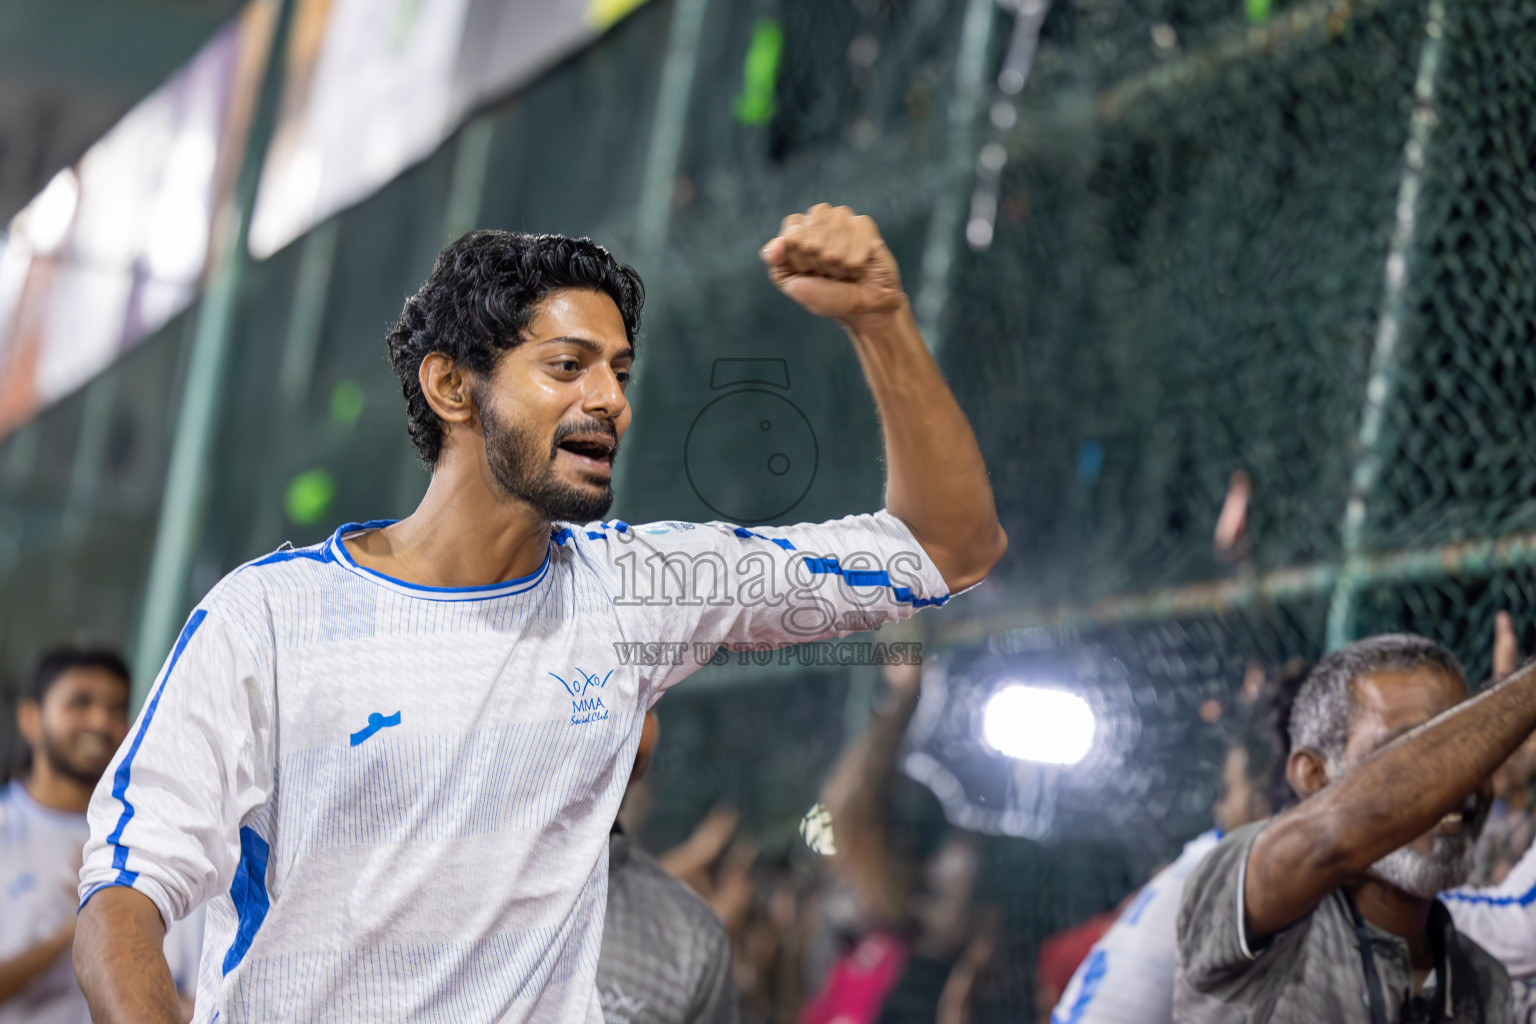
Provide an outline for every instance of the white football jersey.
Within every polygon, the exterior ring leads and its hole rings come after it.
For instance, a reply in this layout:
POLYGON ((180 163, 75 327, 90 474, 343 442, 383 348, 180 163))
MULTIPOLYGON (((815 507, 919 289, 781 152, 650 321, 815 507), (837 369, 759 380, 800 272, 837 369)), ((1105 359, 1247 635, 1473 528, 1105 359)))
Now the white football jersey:
POLYGON ((438 590, 397 580, 358 565, 340 539, 386 523, 350 524, 314 548, 281 550, 230 573, 197 607, 177 641, 130 735, 95 793, 80 893, 83 902, 103 886, 131 886, 152 900, 168 922, 210 900, 195 1020, 211 1022, 602 1022, 594 978, 603 928, 609 832, 631 771, 645 711, 721 645, 759 644, 752 657, 772 658, 768 648, 847 634, 948 600, 944 580, 905 525, 884 511, 820 524, 748 529, 717 523, 557 525, 541 568, 524 578, 488 586, 438 590))
POLYGON ((1134 897, 1076 970, 1050 1018, 1052 1024, 1170 1024, 1177 963, 1177 920, 1186 879, 1198 864, 1217 845, 1223 833, 1215 829, 1188 842, 1177 859, 1153 877, 1134 897))
MULTIPOLYGON (((0 961, 12 959, 56 935, 75 912, 82 850, 90 834, 86 815, 47 808, 34 802, 19 779, 0 789, 0 961)), ((68 950, 12 998, 0 1002, 0 1024, 90 1024, 89 1009, 75 977, 68 950)), ((178 990, 190 995, 195 989, 202 939, 202 913, 200 908, 168 931, 164 949, 178 990)))
POLYGON ((1450 912, 1456 929, 1477 943, 1502 963, 1514 980, 1536 977, 1536 846, 1532 846, 1518 861, 1500 885, 1477 888, 1466 887, 1442 893, 1441 898, 1450 912))

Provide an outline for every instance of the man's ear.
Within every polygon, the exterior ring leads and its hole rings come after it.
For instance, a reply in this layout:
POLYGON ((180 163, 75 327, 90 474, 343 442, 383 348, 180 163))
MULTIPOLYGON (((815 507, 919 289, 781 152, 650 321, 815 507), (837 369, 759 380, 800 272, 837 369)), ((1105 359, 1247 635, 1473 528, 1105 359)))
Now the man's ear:
POLYGON ((17 705, 17 721, 20 732, 32 749, 37 750, 42 744, 41 710, 38 702, 30 699, 23 699, 17 705))
POLYGON ((1324 756, 1319 752, 1310 748, 1297 748, 1289 755, 1286 774, 1288 782, 1299 797, 1303 799, 1326 787, 1330 781, 1324 756))
POLYGON ((418 370, 418 379, 425 401, 443 423, 468 423, 475 417, 477 410, 473 395, 473 387, 468 373, 449 356, 440 352, 433 352, 425 356, 418 370))

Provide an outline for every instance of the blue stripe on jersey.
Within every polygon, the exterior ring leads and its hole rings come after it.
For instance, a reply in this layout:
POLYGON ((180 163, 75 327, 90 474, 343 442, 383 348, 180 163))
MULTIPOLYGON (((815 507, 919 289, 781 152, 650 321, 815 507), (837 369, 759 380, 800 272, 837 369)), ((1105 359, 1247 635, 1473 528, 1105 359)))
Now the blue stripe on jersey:
POLYGON ((1526 907, 1536 901, 1536 884, 1519 896, 1492 896, 1452 891, 1443 892, 1439 895, 1443 899, 1462 903, 1495 906, 1511 906, 1526 907))
MULTIPOLYGON (((622 520, 615 520, 610 523, 598 522, 596 531, 588 530, 584 531, 588 539, 607 539, 607 531, 611 525, 616 532, 622 534, 630 531, 630 526, 622 520)), ((561 535, 570 536, 569 528, 556 532, 555 537, 557 543, 563 543, 561 535)))
POLYGON ((1149 883, 1136 897, 1120 919, 1128 926, 1135 926, 1139 921, 1141 915, 1156 894, 1156 890, 1149 883))
POLYGON ((226 976, 239 965, 245 956, 270 907, 265 878, 270 849, 269 844, 248 826, 240 828, 241 856, 230 891, 238 919, 235 938, 223 961, 222 972, 226 976))
POLYGON ((1107 971, 1107 955, 1103 949, 1094 952, 1088 960, 1079 993, 1065 1018, 1053 1012, 1050 1024, 1079 1024, 1092 1000, 1095 998, 1107 971))
POLYGON ((113 866, 119 872, 114 884, 131 886, 138 876, 126 867, 129 847, 121 842, 124 830, 135 814, 134 806, 127 797, 127 790, 130 780, 132 763, 143 741, 161 698, 179 659, 193 636, 207 616, 207 609, 198 609, 193 613, 178 638, 160 683, 139 724, 138 731, 128 752, 118 767, 113 779, 112 796, 121 802, 123 810, 115 828, 105 842, 114 847, 113 866))
POLYGON ((257 567, 275 564, 296 559, 309 559, 321 562, 332 562, 334 558, 326 544, 318 548, 311 547, 298 549, 290 548, 283 548, 250 563, 247 567, 257 567))
POLYGON ((836 558, 805 558, 805 565, 812 574, 840 575, 851 587, 881 586, 890 588, 898 603, 910 604, 915 608, 930 606, 941 606, 946 603, 951 595, 946 594, 933 598, 917 598, 909 587, 896 586, 892 583, 887 572, 883 570, 844 570, 836 558))
POLYGON ((778 538, 771 538, 740 527, 734 527, 734 534, 738 537, 745 539, 755 538, 769 541, 787 551, 792 551, 796 550, 792 543, 786 539, 778 538))

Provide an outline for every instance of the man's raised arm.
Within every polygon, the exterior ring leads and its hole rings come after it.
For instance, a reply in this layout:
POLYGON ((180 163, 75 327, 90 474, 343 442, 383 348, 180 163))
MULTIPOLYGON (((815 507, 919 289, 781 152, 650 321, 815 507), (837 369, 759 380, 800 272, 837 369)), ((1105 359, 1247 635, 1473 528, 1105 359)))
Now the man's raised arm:
POLYGON ((1305 915, 1326 897, 1388 854, 1422 835, 1453 811, 1536 729, 1536 666, 1535 662, 1477 696, 1459 704, 1377 750, 1348 772, 1269 824, 1254 838, 1245 878, 1246 934, 1251 943, 1261 941, 1305 915))
POLYGON ((165 926, 154 903, 145 895, 127 887, 109 887, 93 895, 79 915, 74 946, 74 967, 96 1024, 181 1024, 184 1017, 163 948, 165 926))
POLYGON ((1003 557, 1008 540, 998 521, 992 491, 975 435, 918 331, 894 258, 872 220, 847 208, 820 204, 806 213, 785 218, 779 234, 761 250, 775 286, 814 315, 838 320, 851 336, 882 419, 887 465, 886 509, 906 524, 943 576, 952 593, 981 581, 1003 557))

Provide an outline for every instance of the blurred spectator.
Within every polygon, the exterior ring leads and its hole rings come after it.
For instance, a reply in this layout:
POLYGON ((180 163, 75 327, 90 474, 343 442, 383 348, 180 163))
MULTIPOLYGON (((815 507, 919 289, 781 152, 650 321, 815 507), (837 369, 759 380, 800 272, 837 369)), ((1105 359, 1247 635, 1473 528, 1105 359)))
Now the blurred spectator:
MULTIPOLYGON (((1035 996, 1038 1019, 1044 1024, 1050 1024, 1058 1004, 1075 1006, 1085 997, 1090 1000, 1098 987, 1099 972, 1095 970, 1092 978, 1083 977, 1085 963, 1128 905, 1143 890, 1137 890, 1129 895, 1116 906, 1068 928, 1047 936, 1041 941, 1035 964, 1035 996), (1069 998, 1063 998, 1069 992, 1073 993, 1069 998)), ((1160 875, 1152 879, 1155 884, 1160 875)))
POLYGON ((1322 659, 1303 685, 1292 710, 1288 779, 1302 801, 1274 819, 1247 825, 1225 836, 1187 879, 1178 922, 1179 960, 1174 1019, 1189 1024, 1243 1020, 1274 1022, 1509 1021, 1509 978, 1497 961, 1457 930, 1437 893, 1464 881, 1488 801, 1486 779, 1536 726, 1536 675, 1518 675, 1472 700, 1455 656, 1431 641, 1416 636, 1377 636, 1348 645, 1322 659))
POLYGON ((743 920, 738 975, 743 989, 744 1023, 749 1024, 796 1024, 805 998, 805 953, 816 918, 818 903, 814 879, 797 870, 787 855, 770 864, 760 864, 753 872, 753 898, 743 920))
MULTIPOLYGON (((632 842, 617 823, 610 837, 609 890, 602 945, 597 971, 597 985, 606 1024, 735 1024, 738 1018, 738 999, 733 977, 730 941, 719 918, 693 891, 632 842)), ((630 781, 631 787, 645 775, 659 737, 659 725, 654 710, 647 714, 630 781)))
POLYGON ((1238 469, 1231 474, 1227 493, 1218 517, 1213 540, 1214 553, 1219 560, 1232 563, 1251 572, 1251 560, 1252 546, 1248 531, 1248 513, 1253 490, 1251 477, 1246 470, 1238 469))
POLYGON ((659 857, 661 865, 698 893, 721 920, 733 951, 735 985, 739 994, 742 1020, 748 1024, 792 1024, 798 1017, 803 992, 801 967, 809 922, 815 916, 814 901, 787 864, 759 864, 758 845, 749 838, 735 835, 740 818, 735 809, 723 804, 709 811, 685 842, 659 857))
MULTIPOLYGON (((116 652, 94 648, 60 648, 42 657, 18 708, 18 726, 30 752, 24 774, 0 791, 0 1024, 89 1024, 91 1017, 68 956, 74 932, 81 850, 90 833, 85 814, 92 791, 128 732, 129 669, 116 652)), ((201 939, 201 916, 176 927, 166 938, 167 956, 189 1020, 201 939)))
MULTIPOLYGON (((1494 799, 1486 826, 1479 840, 1469 887, 1481 887, 1503 883, 1514 865, 1525 853, 1536 836, 1536 821, 1533 817, 1531 787, 1536 771, 1536 734, 1532 735, 1500 767, 1492 777, 1494 799)), ((1493 682, 1513 673, 1518 666, 1520 655, 1512 620, 1506 611, 1496 615, 1493 654, 1493 682)))
MULTIPOLYGON (((1441 894, 1457 928, 1498 959, 1510 974, 1516 1021, 1536 1021, 1536 849, 1532 849, 1529 789, 1535 765, 1532 750, 1536 737, 1534 733, 1493 775, 1494 809, 1477 848, 1478 861, 1469 885, 1441 894)), ((1495 682, 1515 672, 1520 657, 1512 623, 1507 613, 1497 615, 1493 661, 1493 678, 1495 682)))
POLYGON ((684 843, 661 855, 659 862, 667 871, 685 883, 703 898, 724 925, 734 944, 738 943, 753 899, 754 889, 751 870, 758 853, 757 845, 748 838, 735 836, 740 817, 734 806, 720 805, 712 809, 699 823, 684 843))
POLYGON ((802 1024, 849 1024, 965 1018, 976 982, 995 951, 1000 924, 978 912, 972 897, 981 854, 974 836, 952 833, 933 856, 920 865, 902 852, 890 827, 890 795, 897 755, 920 694, 920 665, 892 665, 883 670, 889 705, 875 714, 867 730, 845 749, 823 790, 822 803, 831 819, 833 852, 826 860, 829 875, 822 902, 822 926, 835 937, 833 960, 800 1018, 802 1024))
MULTIPOLYGON (((1295 696, 1310 666, 1294 660, 1266 680, 1260 668, 1258 692, 1246 703, 1224 717, 1230 734, 1222 768, 1222 790, 1212 808, 1215 828, 1191 840, 1177 858, 1111 914, 1090 919, 1089 925, 1110 917, 1100 938, 1074 962, 1076 969, 1068 983, 1054 987, 1048 953, 1060 958, 1069 951, 1043 945, 1037 977, 1043 1018, 1053 1024, 1170 1024, 1177 962, 1177 918, 1186 878, 1226 833, 1278 812, 1292 801, 1284 770, 1289 752, 1288 718, 1295 696)), ((1087 924, 1064 935, 1081 934, 1087 924)))
POLYGON ((1442 894, 1457 929, 1499 960, 1510 975, 1515 1020, 1523 1023, 1536 1021, 1536 847, 1531 847, 1500 884, 1479 889, 1461 888, 1442 894))

